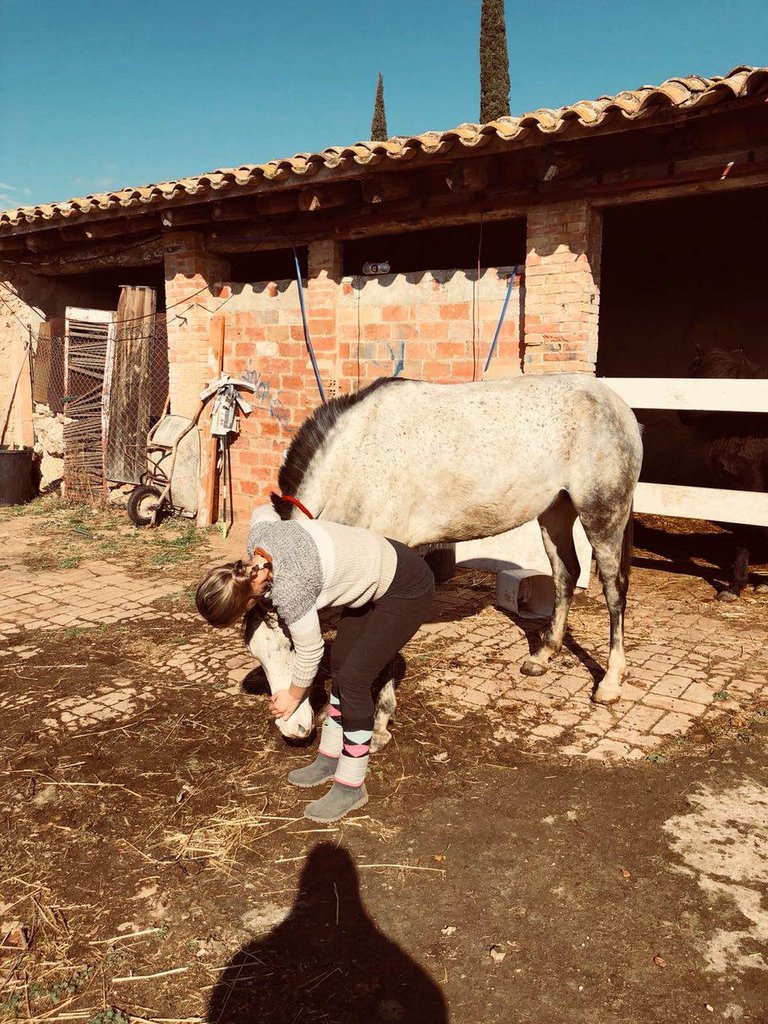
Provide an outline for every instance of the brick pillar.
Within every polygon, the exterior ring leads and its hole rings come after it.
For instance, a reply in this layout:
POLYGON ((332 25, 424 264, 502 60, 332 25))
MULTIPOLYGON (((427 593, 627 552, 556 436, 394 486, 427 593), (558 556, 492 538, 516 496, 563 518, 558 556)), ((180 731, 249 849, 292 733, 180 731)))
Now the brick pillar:
POLYGON ((190 417, 197 407, 200 392, 210 378, 208 367, 208 351, 211 317, 222 300, 214 296, 213 289, 215 282, 227 279, 230 271, 229 262, 206 252, 204 236, 196 232, 179 232, 167 235, 165 245, 165 278, 169 357, 169 383, 172 413, 190 417))
MULTIPOLYGON (((305 296, 310 334, 314 349, 326 398, 331 398, 339 393, 339 382, 341 375, 336 329, 336 315, 338 292, 341 287, 342 267, 342 245, 334 240, 324 240, 309 244, 308 261, 308 281, 305 296)), ((308 372, 313 381, 307 384, 309 391, 307 403, 308 409, 314 408, 319 402, 319 396, 310 365, 308 372)))
MULTIPOLYGON (((230 272, 229 262, 206 252, 204 235, 196 232, 177 232, 167 236, 165 247, 165 274, 169 367, 169 384, 171 413, 192 418, 198 406, 200 391, 215 375, 209 365, 209 350, 212 318, 223 299, 214 296, 214 283, 227 279, 230 272)), ((197 519, 199 527, 209 525, 206 496, 206 483, 210 478, 212 450, 204 416, 201 422, 201 451, 197 519)))
POLYGON ((585 199, 533 207, 527 219, 527 254, 525 276, 524 371, 530 373, 570 371, 595 372, 598 336, 600 255, 602 236, 602 216, 585 199))

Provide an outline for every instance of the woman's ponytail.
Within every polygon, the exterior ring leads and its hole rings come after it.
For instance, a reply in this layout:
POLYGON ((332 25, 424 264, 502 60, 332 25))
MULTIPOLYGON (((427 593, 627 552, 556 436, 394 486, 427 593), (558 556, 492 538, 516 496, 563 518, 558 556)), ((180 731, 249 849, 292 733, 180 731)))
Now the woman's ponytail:
POLYGON ((220 628, 234 625, 246 612, 252 596, 250 582, 250 569, 240 560, 218 567, 210 571, 198 586, 195 597, 196 606, 199 612, 212 626, 220 628))

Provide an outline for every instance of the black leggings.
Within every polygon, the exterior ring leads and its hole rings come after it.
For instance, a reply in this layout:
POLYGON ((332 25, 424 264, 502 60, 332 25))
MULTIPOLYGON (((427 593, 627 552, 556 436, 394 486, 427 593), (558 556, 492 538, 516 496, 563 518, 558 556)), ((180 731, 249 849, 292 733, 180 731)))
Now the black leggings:
POLYGON ((401 649, 415 634, 427 616, 434 598, 435 587, 433 574, 424 560, 411 549, 396 541, 389 540, 397 553, 397 568, 390 587, 381 598, 360 608, 348 608, 343 612, 331 650, 332 694, 339 699, 344 732, 372 729, 374 716, 373 689, 377 679, 401 649))

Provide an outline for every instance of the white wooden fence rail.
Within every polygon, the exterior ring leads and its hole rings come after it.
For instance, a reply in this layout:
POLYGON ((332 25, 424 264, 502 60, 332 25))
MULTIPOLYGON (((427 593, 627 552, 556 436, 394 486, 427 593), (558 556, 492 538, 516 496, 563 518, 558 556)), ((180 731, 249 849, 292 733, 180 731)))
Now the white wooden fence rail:
MULTIPOLYGON (((605 383, 618 394, 634 409, 650 409, 768 413, 768 380, 677 379, 673 378, 602 378, 605 383)), ((755 492, 639 482, 635 491, 635 511, 676 517, 706 519, 768 527, 768 494, 755 492)))

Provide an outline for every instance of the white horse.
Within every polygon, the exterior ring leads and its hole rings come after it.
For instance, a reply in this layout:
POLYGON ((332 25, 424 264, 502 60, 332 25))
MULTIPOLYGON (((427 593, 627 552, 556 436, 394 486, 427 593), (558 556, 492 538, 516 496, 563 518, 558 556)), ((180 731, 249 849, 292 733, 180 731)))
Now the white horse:
MULTIPOLYGON (((283 519, 311 516, 371 529, 413 547, 491 537, 538 518, 554 581, 555 608, 539 649, 520 666, 524 675, 542 675, 563 643, 568 613, 579 569, 572 531, 577 514, 592 545, 610 616, 610 652, 606 672, 592 699, 603 704, 618 701, 625 668, 623 629, 631 550, 631 509, 642 458, 641 430, 630 408, 602 382, 584 374, 528 375, 491 382, 444 385, 401 379, 381 379, 356 394, 335 399, 317 408, 298 430, 284 458, 277 480, 283 496, 272 495, 275 512, 283 519)), ((265 670, 272 692, 290 685, 290 644, 283 630, 260 624, 252 634, 248 645, 265 670)), ((285 737, 302 738, 313 730, 313 713, 306 700, 288 721, 277 723, 285 737)), ((379 747, 390 737, 385 728, 396 703, 391 682, 382 690, 377 711, 375 744, 379 747)))

